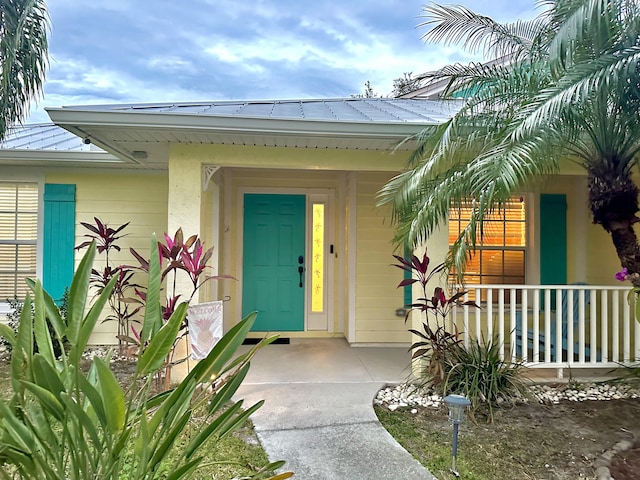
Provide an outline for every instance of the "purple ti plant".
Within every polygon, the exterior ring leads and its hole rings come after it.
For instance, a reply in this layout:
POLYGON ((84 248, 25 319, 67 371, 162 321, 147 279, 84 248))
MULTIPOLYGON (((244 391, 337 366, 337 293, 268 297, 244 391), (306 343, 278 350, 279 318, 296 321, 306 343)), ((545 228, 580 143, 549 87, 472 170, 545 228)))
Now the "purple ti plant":
POLYGON ((103 270, 92 269, 90 282, 92 286, 96 288, 96 296, 100 294, 109 283, 113 277, 118 277, 117 281, 108 300, 112 314, 107 316, 106 321, 112 320, 118 323, 118 337, 121 349, 131 343, 130 333, 137 314, 142 306, 135 306, 129 296, 140 286, 133 281, 134 272, 131 268, 124 265, 115 266, 111 265, 110 254, 112 250, 121 251, 117 241, 126 236, 120 233, 129 225, 129 221, 115 228, 110 227, 108 223, 102 221, 94 216, 95 224, 81 222, 79 223, 89 231, 84 237, 90 238, 74 248, 80 250, 91 245, 92 241, 96 241, 97 253, 105 255, 105 266, 103 270))
POLYGON ((444 263, 438 264, 429 272, 430 259, 425 251, 422 259, 412 254, 409 259, 394 255, 394 257, 399 263, 393 265, 402 270, 411 274, 411 278, 404 278, 397 287, 405 287, 418 283, 422 289, 421 296, 406 306, 408 310, 405 316, 405 324, 413 309, 425 313, 426 321, 422 323, 423 331, 410 328, 409 331, 420 339, 411 345, 410 351, 413 351, 412 360, 424 358, 428 360, 427 372, 428 380, 436 387, 444 381, 446 372, 446 356, 453 348, 457 348, 461 341, 461 333, 454 324, 454 332, 448 331, 445 326, 446 318, 454 307, 468 305, 478 307, 474 302, 462 300, 467 291, 459 291, 447 299, 444 289, 439 286, 434 288, 432 296, 427 293, 427 285, 434 276, 444 271, 446 267, 444 263), (434 316, 435 323, 430 323, 428 318, 430 313, 434 316))
MULTIPOLYGON (((168 319, 177 305, 180 297, 177 293, 177 279, 178 271, 185 271, 192 285, 192 291, 187 301, 191 301, 200 287, 211 280, 234 279, 229 275, 223 275, 215 276, 206 274, 210 268, 207 264, 213 253, 213 246, 205 250, 204 245, 197 235, 193 235, 184 240, 183 230, 179 228, 173 237, 165 233, 164 237, 165 243, 158 243, 158 252, 162 271, 161 275, 163 280, 168 277, 171 286, 168 290, 167 300, 163 308, 163 318, 168 319)), ((149 262, 133 249, 129 249, 133 256, 138 260, 140 269, 147 272, 149 268, 149 262)), ((143 292, 138 292, 139 296, 143 297, 143 292)))

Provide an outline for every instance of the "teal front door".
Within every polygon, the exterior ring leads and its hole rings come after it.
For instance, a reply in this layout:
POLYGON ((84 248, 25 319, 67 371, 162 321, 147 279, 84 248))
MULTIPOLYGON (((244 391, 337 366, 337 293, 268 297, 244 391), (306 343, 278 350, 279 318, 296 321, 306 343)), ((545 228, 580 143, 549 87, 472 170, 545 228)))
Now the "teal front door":
POLYGON ((305 231, 306 196, 301 195, 258 194, 244 194, 243 270, 242 316, 256 310, 258 314, 253 331, 304 331, 304 309, 305 231))

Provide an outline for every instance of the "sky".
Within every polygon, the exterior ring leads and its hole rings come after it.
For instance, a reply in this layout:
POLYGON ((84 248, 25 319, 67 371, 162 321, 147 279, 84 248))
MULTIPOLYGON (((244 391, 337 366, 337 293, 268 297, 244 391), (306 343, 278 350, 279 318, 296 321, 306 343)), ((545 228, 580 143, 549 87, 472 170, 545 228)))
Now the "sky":
MULTIPOLYGON (((466 63, 477 58, 463 52, 459 48, 425 43, 422 37, 429 29, 417 26, 425 21, 423 8, 428 2, 419 0, 106 0, 91 2, 76 0, 47 0, 52 29, 49 38, 50 64, 42 98, 32 106, 28 123, 50 121, 43 107, 94 104, 312 98, 331 98, 362 94, 367 80, 376 94, 386 96, 392 91, 394 79, 408 72, 418 74, 456 62, 466 63)), ((502 22, 531 18, 537 13, 535 0, 462 0, 457 3, 502 22)))

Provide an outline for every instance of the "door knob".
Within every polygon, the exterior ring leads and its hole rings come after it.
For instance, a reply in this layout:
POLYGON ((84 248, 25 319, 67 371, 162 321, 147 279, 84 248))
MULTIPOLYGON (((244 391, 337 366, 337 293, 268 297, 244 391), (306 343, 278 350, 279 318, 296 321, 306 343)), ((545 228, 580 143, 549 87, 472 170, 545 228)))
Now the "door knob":
POLYGON ((302 288, 303 286, 303 276, 304 268, 303 266, 299 266, 298 268, 299 278, 300 276, 299 283, 299 287, 302 288))

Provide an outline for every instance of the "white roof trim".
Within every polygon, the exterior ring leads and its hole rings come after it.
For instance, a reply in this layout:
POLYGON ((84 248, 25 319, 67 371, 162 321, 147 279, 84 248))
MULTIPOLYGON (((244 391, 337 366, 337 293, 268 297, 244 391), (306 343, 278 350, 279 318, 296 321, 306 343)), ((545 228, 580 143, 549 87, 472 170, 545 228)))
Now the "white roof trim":
POLYGON ((83 133, 81 125, 92 126, 112 126, 117 127, 128 126, 152 129, 173 129, 227 133, 228 134, 259 133, 314 137, 355 138, 376 138, 403 139, 412 134, 420 132, 426 127, 438 123, 415 123, 405 122, 383 123, 340 121, 322 121, 306 119, 290 119, 224 116, 167 113, 153 113, 83 110, 64 108, 46 108, 47 112, 54 123, 80 135, 83 133))

